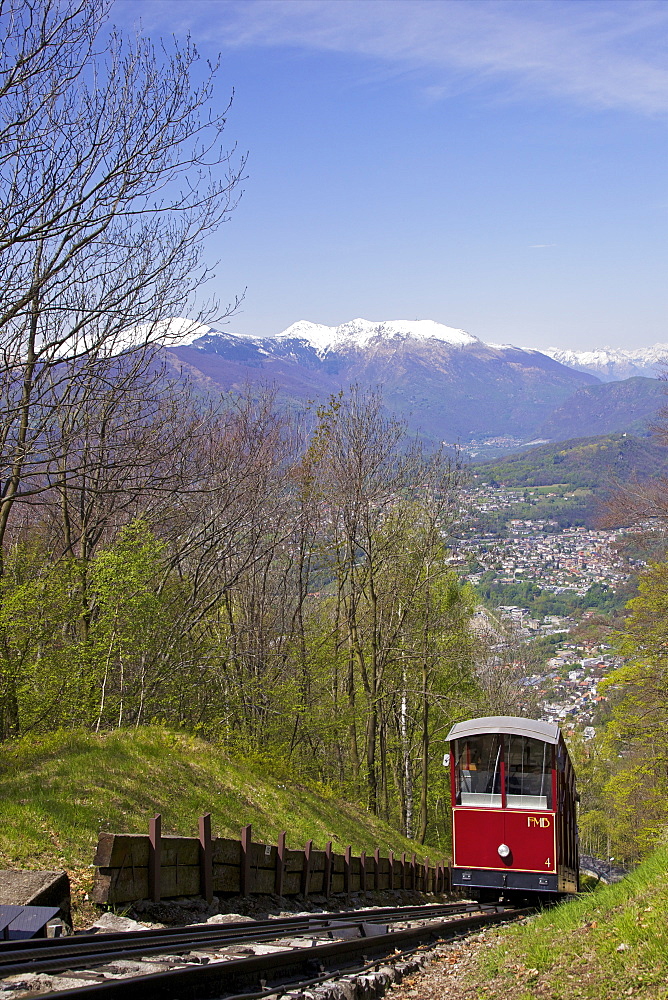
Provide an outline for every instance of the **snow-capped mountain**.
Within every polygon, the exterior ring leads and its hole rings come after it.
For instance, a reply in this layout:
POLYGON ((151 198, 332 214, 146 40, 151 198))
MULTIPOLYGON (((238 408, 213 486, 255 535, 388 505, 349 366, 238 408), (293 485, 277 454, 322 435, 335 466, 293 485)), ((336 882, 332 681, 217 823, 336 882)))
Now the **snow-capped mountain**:
POLYGON ((621 380, 635 376, 642 376, 656 378, 664 374, 668 366, 668 344, 658 343, 650 347, 633 350, 626 350, 608 347, 599 348, 589 351, 566 351, 554 348, 544 349, 544 353, 560 363, 579 371, 594 374, 604 382, 621 380))
POLYGON ((274 336, 261 338, 218 330, 179 319, 168 321, 165 348, 167 362, 194 379, 208 392, 243 390, 255 386, 272 386, 283 403, 300 407, 308 400, 323 400, 354 383, 375 388, 381 385, 387 408, 432 440, 469 442, 501 439, 526 440, 536 437, 555 439, 641 428, 660 408, 661 387, 654 379, 628 376, 656 375, 668 353, 668 345, 633 351, 606 349, 591 352, 539 351, 488 343, 469 333, 431 320, 396 320, 372 321, 358 318, 334 327, 301 319, 274 336))
POLYGON ((197 341, 197 346, 205 347, 206 339, 215 336, 241 338, 253 343, 283 344, 288 341, 301 341, 314 349, 321 358, 328 353, 365 349, 372 343, 435 340, 457 348, 482 343, 480 339, 463 330, 452 328, 431 320, 414 320, 371 321, 359 318, 337 326, 329 326, 305 320, 297 321, 282 332, 268 338, 256 338, 251 335, 222 333, 214 328, 192 323, 182 318, 165 321, 172 346, 187 346, 197 341))
POLYGON ((301 320, 273 337, 259 338, 208 329, 200 337, 190 335, 165 346, 169 359, 210 389, 232 390, 262 384, 274 386, 283 400, 301 406, 306 400, 323 399, 354 383, 371 387, 382 386, 388 408, 434 440, 462 441, 505 434, 521 437, 534 435, 545 419, 578 388, 597 383, 596 376, 574 370, 537 351, 528 351, 508 345, 489 345, 467 332, 428 320, 373 321, 358 319, 333 327, 301 320))
POLYGON ((481 342, 478 338, 462 330, 452 328, 431 320, 408 320, 373 321, 358 318, 335 327, 318 324, 303 320, 297 322, 275 337, 280 341, 295 339, 306 340, 322 356, 332 351, 340 352, 367 348, 370 344, 391 341, 396 343, 408 340, 421 341, 435 340, 456 347, 462 347, 481 342))
POLYGON ((302 319, 269 338, 257 338, 247 334, 228 333, 182 318, 165 321, 166 340, 173 346, 193 345, 202 350, 209 350, 219 338, 228 343, 243 341, 268 355, 283 354, 287 343, 302 345, 301 350, 312 350, 321 360, 329 354, 343 354, 352 351, 365 351, 371 347, 398 346, 406 342, 414 343, 436 341, 453 348, 485 347, 508 354, 519 351, 523 354, 541 354, 569 368, 594 375, 602 382, 620 380, 639 375, 654 378, 664 374, 668 365, 668 343, 658 343, 650 347, 633 350, 605 347, 584 351, 549 348, 541 350, 519 349, 512 345, 486 342, 464 330, 450 327, 432 320, 392 320, 374 321, 358 318, 336 326, 329 326, 302 319))

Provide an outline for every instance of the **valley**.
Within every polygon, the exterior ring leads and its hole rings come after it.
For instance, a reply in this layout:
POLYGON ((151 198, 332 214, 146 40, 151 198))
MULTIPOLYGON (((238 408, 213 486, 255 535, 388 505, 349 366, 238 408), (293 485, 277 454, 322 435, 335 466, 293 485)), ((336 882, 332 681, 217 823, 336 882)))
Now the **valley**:
MULTIPOLYGON (((506 463, 473 466, 470 481, 462 496, 460 526, 452 545, 451 563, 473 588, 482 604, 478 619, 485 630, 499 633, 499 662, 510 653, 517 659, 518 683, 543 720, 578 728, 590 739, 606 716, 607 701, 599 682, 623 663, 611 637, 616 619, 636 590, 636 575, 648 563, 642 556, 646 533, 652 525, 607 527, 600 526, 602 485, 608 483, 600 456, 605 455, 608 465, 618 463, 618 447, 634 449, 633 441, 621 436, 617 439, 595 439, 566 443, 561 462, 553 463, 555 448, 538 447, 510 457, 506 463), (543 480, 558 477, 567 480, 538 486, 543 480), (511 481, 500 485, 496 477, 511 481)), ((653 465, 655 475, 663 470, 660 460, 653 465)), ((640 453, 650 442, 640 442, 640 453)))

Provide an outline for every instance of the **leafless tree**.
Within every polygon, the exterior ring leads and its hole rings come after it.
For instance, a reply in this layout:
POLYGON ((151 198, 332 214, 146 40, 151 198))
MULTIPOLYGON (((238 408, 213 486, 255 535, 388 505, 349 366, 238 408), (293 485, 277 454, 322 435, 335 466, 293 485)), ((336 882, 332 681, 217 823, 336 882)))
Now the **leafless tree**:
MULTIPOLYGON (((333 398, 328 408, 321 410, 321 420, 308 453, 315 489, 320 495, 324 517, 323 534, 336 580, 339 605, 336 615, 348 656, 347 693, 352 709, 359 689, 365 705, 363 755, 369 808, 377 813, 386 797, 386 763, 383 759, 379 774, 378 755, 384 757, 383 696, 389 669, 399 661, 402 636, 425 600, 425 592, 441 570, 435 570, 430 562, 455 511, 459 470, 440 453, 425 455, 418 442, 410 440, 403 425, 385 415, 380 394, 352 387, 349 394, 333 398)), ((353 713, 350 736, 350 753, 354 768, 360 766, 359 739, 353 713)))
POLYGON ((77 413, 86 418, 108 398, 112 380, 118 376, 118 394, 128 392, 128 372, 134 373, 136 395, 142 378, 153 379, 153 345, 165 337, 165 318, 186 313, 200 319, 220 309, 214 302, 196 306, 197 292, 210 273, 202 261, 203 239, 230 216, 243 166, 220 147, 226 112, 211 114, 214 67, 200 73, 197 53, 190 42, 156 51, 148 40, 128 42, 105 27, 106 3, 94 0, 66 5, 54 0, 30 0, 21 4, 2 3, 4 33, 0 69, 0 192, 0 348, 3 369, 0 390, 0 553, 15 504, 46 490, 45 462, 53 462, 55 429, 68 406, 70 431, 77 413), (81 390, 73 391, 73 383, 102 393, 82 407, 81 390))
MULTIPOLYGON (((202 303, 199 290, 211 273, 202 258, 204 238, 230 217, 243 168, 221 145, 227 113, 212 112, 215 66, 202 69, 191 41, 155 48, 146 38, 129 42, 106 25, 107 0, 0 0, 0 576, 13 514, 22 506, 55 497, 65 502, 69 484, 88 482, 78 497, 91 496, 91 442, 95 437, 96 469, 108 476, 112 451, 136 447, 127 423, 131 413, 146 409, 155 381, 155 345, 165 340, 167 318, 186 314, 200 320, 220 312, 217 302, 202 303)), ((0 669, 0 714, 5 732, 13 731, 17 696, 0 669)), ((9 657, 0 637, 0 659, 9 657)), ((93 490, 99 507, 101 482, 93 490)))
POLYGON ((491 715, 536 716, 539 711, 535 695, 531 689, 520 684, 521 679, 537 669, 539 661, 530 644, 522 637, 514 624, 501 620, 492 613, 480 608, 473 624, 477 641, 476 674, 482 696, 482 702, 478 711, 491 715))

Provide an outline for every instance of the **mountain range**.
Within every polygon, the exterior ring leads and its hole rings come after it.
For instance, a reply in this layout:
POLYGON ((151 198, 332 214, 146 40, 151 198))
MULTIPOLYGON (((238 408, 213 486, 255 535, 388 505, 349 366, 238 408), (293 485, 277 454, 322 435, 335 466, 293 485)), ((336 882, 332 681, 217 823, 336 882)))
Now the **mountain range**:
POLYGON ((561 363, 580 371, 596 375, 603 382, 622 380, 634 376, 661 377, 668 371, 668 344, 658 343, 650 347, 633 350, 625 350, 606 347, 580 352, 548 348, 542 352, 561 363))
POLYGON ((663 403, 663 384, 646 374, 659 372, 662 344, 643 352, 604 351, 583 353, 532 350, 487 343, 469 333, 428 320, 371 321, 358 319, 333 327, 301 320, 273 337, 258 338, 195 325, 184 334, 186 320, 171 321, 175 335, 164 352, 171 367, 186 373, 205 391, 238 391, 263 385, 273 386, 283 404, 303 407, 307 400, 321 401, 352 384, 382 388, 387 408, 428 439, 468 445, 495 442, 503 447, 517 446, 533 438, 553 440, 630 430, 641 431, 663 403), (624 365, 633 365, 627 377, 623 377, 624 365))

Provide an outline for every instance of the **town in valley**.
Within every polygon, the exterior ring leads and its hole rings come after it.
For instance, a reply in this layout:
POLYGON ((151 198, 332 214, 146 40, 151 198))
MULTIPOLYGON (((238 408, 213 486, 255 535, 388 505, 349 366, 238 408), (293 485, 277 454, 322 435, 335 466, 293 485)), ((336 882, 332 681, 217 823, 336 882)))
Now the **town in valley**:
POLYGON ((544 487, 515 488, 488 482, 479 471, 463 493, 459 529, 451 550, 451 562, 463 578, 475 587, 483 601, 479 614, 486 619, 486 626, 510 633, 527 652, 527 669, 519 683, 529 691, 543 719, 581 730, 585 739, 593 737, 606 712, 607 696, 599 690, 601 681, 623 662, 611 638, 611 615, 622 608, 635 592, 635 576, 646 564, 632 542, 649 527, 611 528, 569 523, 568 510, 591 490, 574 489, 567 484, 544 487))

